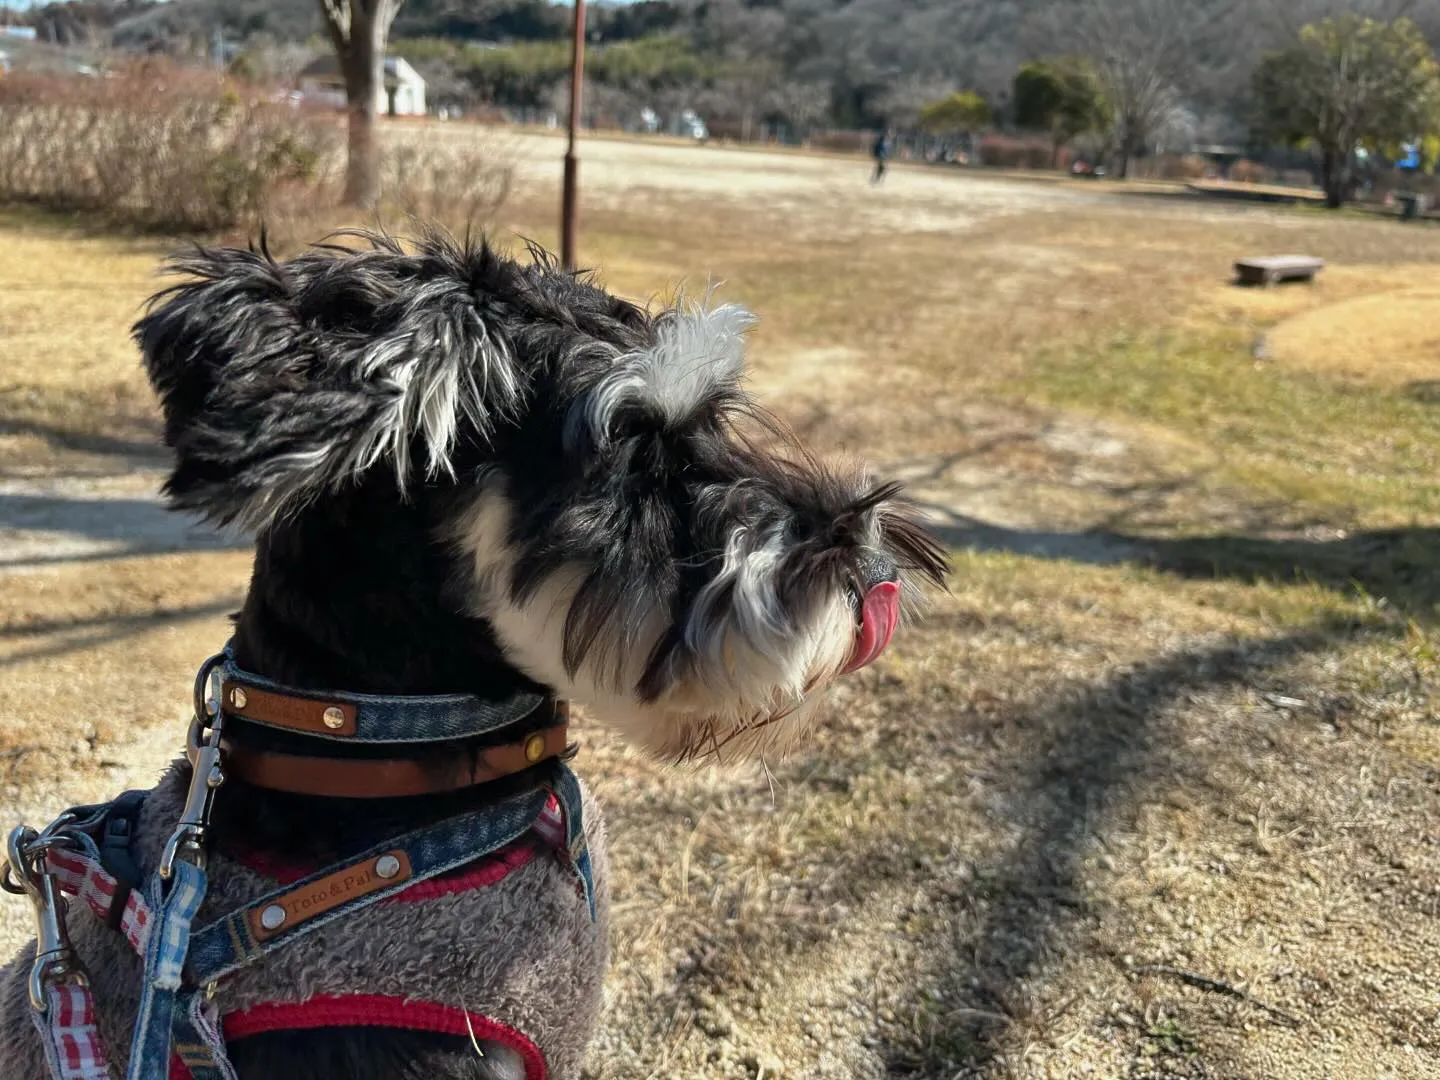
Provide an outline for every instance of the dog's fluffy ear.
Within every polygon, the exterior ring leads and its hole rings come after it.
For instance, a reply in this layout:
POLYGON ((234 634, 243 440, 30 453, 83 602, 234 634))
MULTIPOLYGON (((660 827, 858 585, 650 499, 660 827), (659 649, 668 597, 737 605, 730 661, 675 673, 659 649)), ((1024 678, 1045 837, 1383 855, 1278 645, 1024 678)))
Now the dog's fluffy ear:
POLYGON ((503 261, 486 247, 433 243, 411 256, 392 243, 376 242, 369 252, 317 249, 282 265, 263 252, 234 249, 200 249, 171 260, 166 269, 186 280, 158 295, 134 331, 152 382, 163 402, 166 440, 177 460, 166 490, 176 505, 215 520, 257 530, 382 463, 393 469, 400 487, 448 469, 448 455, 461 431, 482 438, 518 403, 523 388, 507 344, 487 326, 485 283, 504 271, 503 261))

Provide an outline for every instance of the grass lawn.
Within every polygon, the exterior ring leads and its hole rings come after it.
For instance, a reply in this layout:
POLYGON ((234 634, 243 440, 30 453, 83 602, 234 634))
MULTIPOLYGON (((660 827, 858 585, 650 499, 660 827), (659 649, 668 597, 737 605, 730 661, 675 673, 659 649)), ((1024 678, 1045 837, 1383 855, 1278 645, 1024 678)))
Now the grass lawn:
MULTIPOLYGON (((859 452, 908 483, 957 555, 951 591, 878 662, 839 689, 809 749, 792 760, 736 770, 663 770, 590 728, 578 766, 606 806, 616 874, 614 957, 592 1080, 644 1077, 1418 1077, 1439 1071, 1440 729, 1436 727, 1440 553, 1440 346, 1430 334, 1440 230, 1303 210, 1221 206, 1177 195, 902 168, 871 189, 863 162, 627 142, 585 143, 582 256, 613 288, 641 298, 716 288, 761 314, 753 347, 755 388, 822 450, 859 452), (1330 261, 1316 285, 1251 291, 1226 284, 1234 258, 1294 250, 1330 261)), ((180 738, 190 670, 219 643, 247 580, 246 552, 217 545, 91 550, 82 535, 63 558, 15 557, 0 569, 0 795, 27 817, 152 777, 180 738)), ((10 212, 0 226, 0 549, 23 538, 41 486, 61 542, 81 503, 118 496, 120 477, 156 478, 155 415, 125 332, 153 284, 157 243, 94 236, 10 212)), ((516 135, 519 182, 497 236, 554 242, 558 143, 516 135)), ((16 905, 0 909, 0 941, 17 944, 29 929, 16 905)))

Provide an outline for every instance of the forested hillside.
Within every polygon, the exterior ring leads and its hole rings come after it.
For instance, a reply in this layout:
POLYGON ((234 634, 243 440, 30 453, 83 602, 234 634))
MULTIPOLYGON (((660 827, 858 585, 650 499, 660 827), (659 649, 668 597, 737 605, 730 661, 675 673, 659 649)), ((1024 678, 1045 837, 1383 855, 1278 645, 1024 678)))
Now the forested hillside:
MULTIPOLYGON (((590 26, 598 103, 649 99, 662 106, 687 105, 714 114, 773 114, 800 125, 860 126, 912 118, 923 104, 954 90, 973 90, 986 99, 1004 124, 1015 70, 1026 59, 1079 50, 1108 18, 1127 32, 1150 24, 1168 34, 1166 71, 1190 128, 1218 138, 1244 130, 1250 74, 1263 51, 1280 43, 1305 20, 1341 11, 1410 15, 1433 40, 1440 39, 1440 4, 1432 0, 647 0, 627 5, 591 3, 590 26)), ((440 94, 513 105, 548 103, 563 77, 572 6, 543 0, 406 0, 392 30, 397 49, 420 63, 440 94)), ((175 0, 165 4, 78 2, 38 9, 32 17, 52 39, 111 43, 124 48, 203 55, 218 38, 253 50, 260 63, 293 68, 305 43, 324 49, 315 0, 175 0)))

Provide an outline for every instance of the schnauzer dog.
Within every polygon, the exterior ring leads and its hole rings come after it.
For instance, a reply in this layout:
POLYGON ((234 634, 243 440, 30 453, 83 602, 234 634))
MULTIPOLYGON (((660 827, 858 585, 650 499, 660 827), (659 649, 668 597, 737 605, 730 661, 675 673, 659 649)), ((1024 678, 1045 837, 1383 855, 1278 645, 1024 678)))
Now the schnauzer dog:
MULTIPOLYGON (((145 798, 127 832, 135 881, 151 880, 212 759, 213 812, 203 820, 207 881, 181 987, 196 991, 229 1059, 217 1065, 176 1036, 171 1075, 270 1080, 563 1080, 577 1076, 598 1013, 606 947, 607 866, 600 813, 587 796, 564 799, 566 701, 663 759, 734 759, 794 747, 829 682, 879 656, 917 585, 943 583, 946 556, 888 484, 875 482, 859 464, 820 462, 742 390, 744 339, 753 317, 740 307, 681 303, 655 314, 616 297, 534 249, 528 262, 432 233, 411 246, 369 235, 360 246, 322 245, 283 263, 258 250, 200 249, 171 262, 182 281, 159 295, 136 331, 176 461, 165 490, 176 507, 257 535, 252 584, 196 722, 225 721, 211 760, 201 739, 145 798), (426 877, 419 868, 429 848, 397 839, 462 818, 489 836, 486 814, 540 792, 521 828, 426 877), (262 956, 266 938, 323 910, 309 934, 262 956), (364 871, 316 879, 316 871, 368 853, 364 871), (254 960, 196 970, 226 949, 254 960), (353 898, 378 887, 384 899, 349 911, 353 898), (415 716, 425 734, 381 729, 415 716)), ((122 933, 72 903, 68 936, 90 982, 98 1032, 122 1071, 148 968, 122 933)), ((0 1076, 42 1080, 46 1067, 30 1020, 28 952, 6 970, 0 1000, 0 1076)), ((128 912, 127 888, 105 901, 128 912)))

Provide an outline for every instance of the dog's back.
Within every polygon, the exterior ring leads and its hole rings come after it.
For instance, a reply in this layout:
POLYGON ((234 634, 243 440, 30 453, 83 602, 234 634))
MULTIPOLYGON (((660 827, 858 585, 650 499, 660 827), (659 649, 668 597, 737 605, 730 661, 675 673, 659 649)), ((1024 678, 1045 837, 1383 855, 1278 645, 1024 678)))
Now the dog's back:
MULTIPOLYGON (((501 1049, 486 1061, 476 1049, 498 1045, 484 1036, 507 1028, 541 1053, 548 1080, 576 1077, 599 1010, 608 904, 608 865, 599 810, 586 792, 584 811, 600 925, 593 924, 573 878, 537 837, 495 858, 338 920, 226 979, 216 999, 226 1024, 231 1059, 242 1080, 524 1080, 523 1055, 501 1049), (445 1016, 467 1018, 462 1035, 436 1031, 445 1016), (310 1027, 319 1015, 336 1021, 323 1027, 310 1027), (423 1027, 406 1028, 407 1015, 423 1027)), ((81 904, 70 903, 69 931, 93 987, 99 1028, 117 1069, 124 1071, 141 987, 141 963, 122 934, 105 926, 81 904)), ((0 1076, 7 1080, 48 1080, 41 1045, 31 1019, 26 987, 34 952, 28 945, 0 974, 0 1076)), ((208 864, 209 889, 196 926, 205 925, 276 888, 253 852, 242 860, 215 853, 208 864)), ((143 873, 152 872, 185 799, 189 767, 178 764, 148 796, 134 846, 143 873)))

